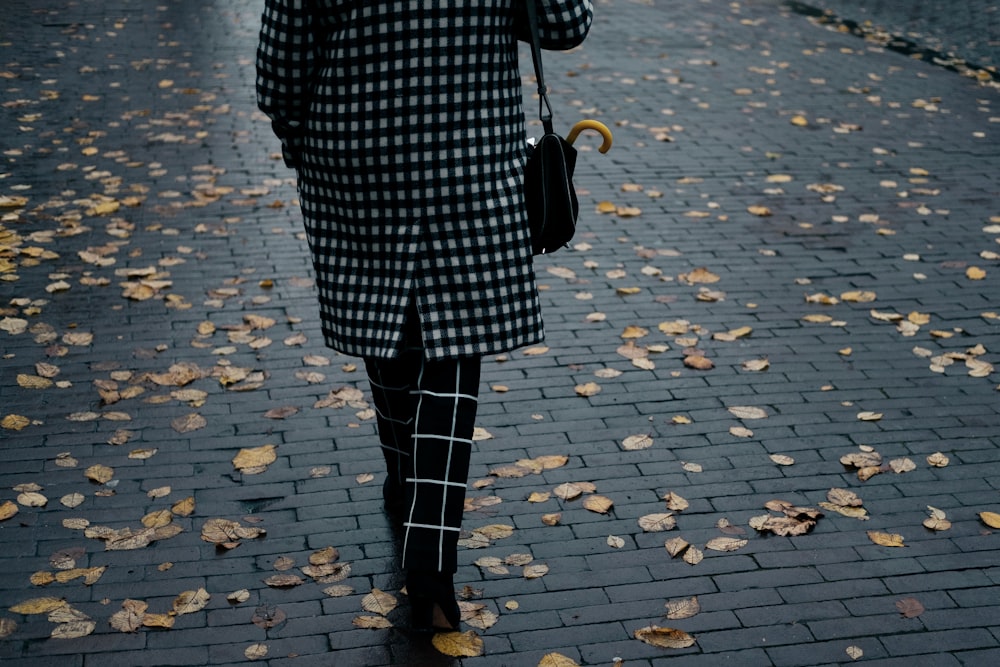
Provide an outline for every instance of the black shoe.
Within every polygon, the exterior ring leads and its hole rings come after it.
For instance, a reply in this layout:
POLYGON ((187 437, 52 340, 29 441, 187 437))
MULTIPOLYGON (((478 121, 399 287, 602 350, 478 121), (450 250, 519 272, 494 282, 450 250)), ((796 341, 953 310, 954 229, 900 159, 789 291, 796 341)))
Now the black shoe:
POLYGON ((403 488, 395 482, 392 477, 387 477, 383 484, 383 489, 384 509, 393 518, 401 521, 405 515, 405 494, 403 488))
POLYGON ((417 632, 453 632, 459 630, 461 613, 456 600, 452 575, 444 573, 408 570, 406 576, 406 586, 411 608, 411 619, 412 629, 417 632))

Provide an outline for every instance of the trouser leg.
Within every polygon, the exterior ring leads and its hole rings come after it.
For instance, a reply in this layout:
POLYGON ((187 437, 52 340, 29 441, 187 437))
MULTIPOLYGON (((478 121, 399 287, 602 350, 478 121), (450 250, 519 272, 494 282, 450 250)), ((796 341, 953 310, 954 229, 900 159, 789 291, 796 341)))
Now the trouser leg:
POLYGON ((416 395, 417 399, 412 440, 413 447, 411 476, 406 479, 412 498, 405 523, 403 567, 421 570, 451 573, 457 571, 457 545, 464 508, 475 418, 478 405, 481 360, 478 356, 429 361, 422 358, 422 368, 417 381, 416 395))

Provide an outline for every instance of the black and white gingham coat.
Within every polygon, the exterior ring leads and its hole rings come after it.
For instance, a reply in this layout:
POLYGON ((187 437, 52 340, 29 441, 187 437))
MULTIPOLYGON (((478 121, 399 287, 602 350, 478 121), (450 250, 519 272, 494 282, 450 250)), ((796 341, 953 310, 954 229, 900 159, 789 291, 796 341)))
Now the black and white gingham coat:
MULTIPOLYGON (((258 106, 271 118, 288 163, 297 169, 303 214, 317 277, 323 329, 327 345, 352 355, 381 358, 397 356, 408 300, 416 298, 428 358, 494 354, 541 340, 542 325, 523 203, 522 180, 525 132, 515 34, 519 0, 266 0, 257 59, 258 106)), ((544 49, 567 49, 582 42, 592 22, 591 0, 536 0, 544 49)))

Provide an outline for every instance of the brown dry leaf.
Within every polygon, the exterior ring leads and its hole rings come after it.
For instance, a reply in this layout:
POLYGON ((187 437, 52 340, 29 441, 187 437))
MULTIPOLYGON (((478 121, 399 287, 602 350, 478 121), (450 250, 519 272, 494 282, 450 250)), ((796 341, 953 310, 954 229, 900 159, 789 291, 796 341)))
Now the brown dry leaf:
POLYGON ((861 520, 869 520, 867 510, 862 507, 857 507, 838 505, 830 502, 820 501, 819 505, 825 509, 853 518, 861 520))
POLYGON ((548 352, 550 348, 546 346, 537 346, 539 347, 534 347, 524 350, 522 354, 525 356, 537 356, 542 355, 548 352))
POLYGON ((240 604, 250 599, 251 595, 249 589, 241 589, 227 595, 226 599, 232 604, 240 604))
POLYGON ((768 217, 774 214, 772 212, 768 207, 760 205, 752 205, 747 208, 747 211, 753 215, 760 217, 768 217))
POLYGON ((207 520, 202 529, 201 536, 202 540, 220 545, 226 548, 232 548, 238 545, 240 539, 253 539, 266 534, 265 529, 254 527, 245 527, 234 521, 216 518, 207 520))
POLYGON ((0 639, 4 639, 12 635, 17 629, 17 623, 11 619, 0 617, 0 639))
POLYGON ((708 541, 705 548, 716 551, 725 552, 735 551, 747 545, 749 540, 745 539, 724 537, 717 537, 708 541))
POLYGON ((90 635, 96 629, 96 622, 90 619, 67 622, 60 622, 52 631, 50 636, 55 639, 75 639, 90 635))
POLYGON ((576 394, 582 397, 588 397, 593 396, 601 392, 601 386, 594 382, 587 382, 589 383, 580 384, 575 386, 575 390, 576 394))
POLYGON ((301 577, 291 574, 279 574, 277 575, 273 575, 263 580, 265 584, 273 588, 292 588, 300 585, 306 582, 301 577))
POLYGON ((876 293, 871 291, 849 291, 841 294, 840 298, 845 302, 862 303, 871 303, 877 299, 876 293))
POLYGON ((700 354, 692 354, 694 355, 689 355, 684 358, 683 363, 685 366, 696 370, 711 370, 715 367, 714 362, 700 354))
POLYGON ((207 425, 207 421, 204 417, 197 413, 190 413, 190 414, 175 418, 171 423, 171 427, 177 432, 182 434, 192 432, 203 428, 207 425))
POLYGON ((47 505, 48 499, 43 494, 36 492, 26 492, 24 493, 20 493, 17 497, 17 502, 21 505, 27 507, 43 507, 47 505))
POLYGON ((589 511, 601 514, 606 514, 610 511, 614 504, 612 500, 602 495, 589 495, 583 502, 583 507, 589 511))
POLYGON ((693 422, 689 417, 682 415, 676 415, 671 418, 671 423, 677 425, 683 425, 692 424, 693 422))
POLYGON ((308 560, 311 565, 318 566, 330 564, 336 562, 339 558, 339 552, 335 547, 329 546, 328 547, 315 551, 310 555, 308 560))
POLYGON ((671 557, 675 557, 683 552, 690 547, 690 543, 680 537, 675 537, 665 543, 665 548, 671 557))
POLYGON ((659 532, 671 530, 676 528, 676 519, 672 513, 654 513, 642 516, 638 520, 638 525, 646 532, 659 532))
POLYGON ((1000 529, 1000 514, 992 512, 985 511, 979 513, 980 519, 988 526, 996 529, 1000 529))
POLYGON ((173 521, 173 514, 168 510, 157 510, 142 517, 141 522, 144 527, 149 528, 156 528, 168 525, 173 521))
POLYGON ((122 632, 137 632, 143 625, 143 620, 148 604, 140 600, 126 599, 122 604, 122 609, 111 616, 110 621, 111 627, 122 632))
POLYGON ((679 280, 690 285, 697 284, 712 284, 717 282, 721 279, 719 275, 713 273, 705 267, 698 267, 687 273, 678 275, 679 280))
POLYGON ((524 579, 534 579, 542 577, 549 572, 549 567, 544 564, 535 564, 524 567, 523 572, 524 579))
POLYGON ((483 641, 472 629, 464 633, 457 632, 437 633, 432 637, 432 644, 440 653, 453 657, 477 657, 483 654, 484 646, 483 641))
POLYGON ((277 458, 275 452, 276 446, 272 444, 267 444, 256 448, 241 449, 232 462, 235 468, 245 474, 258 474, 265 471, 268 465, 274 462, 277 458))
POLYGON ((794 465, 795 461, 794 458, 786 455, 774 454, 769 456, 771 461, 778 465, 787 466, 794 465))
POLYGON ((970 266, 966 271, 966 277, 971 280, 977 281, 982 280, 986 277, 987 273, 986 271, 978 267, 974 266, 970 266))
POLYGON ((460 601, 459 605, 461 613, 460 619, 472 627, 482 630, 486 630, 493 626, 499 620, 497 615, 487 608, 486 604, 460 601))
POLYGON ((734 426, 729 429, 730 434, 736 437, 743 437, 748 438, 753 437, 754 433, 752 430, 745 427, 739 426, 734 426))
POLYGON ((283 407, 272 408, 264 413, 264 417, 271 419, 284 419, 299 413, 299 408, 294 406, 281 406, 283 407))
POLYGON ((371 592, 362 598, 362 606, 365 611, 378 614, 382 616, 387 616, 391 611, 395 609, 398 603, 395 597, 377 588, 373 588, 371 592))
POLYGON ((63 598, 45 597, 29 599, 9 608, 12 613, 28 615, 48 614, 58 609, 69 606, 63 598))
POLYGON ((645 337, 649 334, 649 330, 643 327, 636 325, 628 325, 620 336, 623 339, 636 339, 645 337))
POLYGON ((19 510, 16 504, 9 500, 0 505, 0 521, 8 520, 17 514, 19 510))
POLYGON ((697 597, 693 597, 669 601, 665 604, 667 611, 665 617, 671 620, 679 620, 692 617, 700 613, 701 609, 697 597))
POLYGON ((884 414, 871 411, 862 411, 857 414, 857 419, 863 421, 878 421, 882 419, 883 415, 884 414))
POLYGON ((704 555, 702 551, 692 545, 685 550, 682 556, 683 560, 691 565, 696 565, 702 561, 704 557, 704 555))
POLYGON ((345 597, 354 593, 353 587, 346 585, 334 585, 323 589, 323 593, 331 597, 345 597))
POLYGON ((876 531, 867 531, 867 534, 870 540, 877 545, 889 547, 904 547, 904 539, 902 535, 891 533, 887 533, 876 531))
POLYGON ((556 497, 567 501, 575 499, 584 493, 584 488, 578 484, 566 482, 556 487, 553 492, 556 497))
POLYGON ((911 597, 898 600, 895 604, 896 607, 904 618, 914 618, 919 616, 924 613, 925 609, 921 602, 914 598, 911 597))
POLYGON ((28 418, 21 415, 11 414, 7 414, 0 422, 0 427, 9 430, 19 431, 29 426, 31 422, 28 418))
POLYGON ((195 500, 193 496, 190 496, 176 503, 172 506, 170 511, 177 516, 187 517, 194 513, 195 509, 195 500))
POLYGON ((625 438, 622 442, 622 448, 627 451, 632 451, 646 449, 653 445, 653 438, 648 434, 637 434, 625 438))
POLYGON ((926 457, 927 463, 933 467, 946 467, 950 462, 949 457, 940 452, 937 452, 926 457))
POLYGON ((607 545, 613 548, 619 549, 625 546, 625 540, 619 536, 609 535, 606 541, 607 545))
POLYGON ((490 540, 503 539, 510 537, 514 531, 514 527, 506 524, 492 524, 473 529, 473 533, 479 534, 490 540))
POLYGON ((666 502, 667 508, 674 511, 683 511, 689 507, 689 502, 684 498, 673 492, 668 492, 663 498, 666 502))
POLYGON ((863 650, 859 647, 853 645, 848 647, 845 651, 849 657, 853 660, 857 660, 861 658, 864 654, 863 650))
POLYGON ((263 643, 254 643, 247 647, 244 652, 244 655, 247 659, 252 661, 264 658, 268 653, 268 646, 263 643))
POLYGON ((947 520, 945 512, 937 508, 928 505, 929 517, 923 521, 923 525, 927 528, 934 531, 944 531, 950 529, 952 526, 951 522, 947 520))
POLYGON ((109 467, 97 464, 86 469, 85 476, 89 479, 100 484, 104 484, 110 481, 114 478, 114 470, 109 467))
POLYGON ((856 452, 845 455, 840 458, 840 462, 844 465, 858 468, 879 467, 882 463, 882 456, 876 452, 863 452, 856 452))
POLYGON ((693 645, 697 642, 693 636, 680 630, 669 628, 663 628, 655 626, 648 626, 636 630, 634 634, 635 638, 647 644, 661 648, 669 648, 673 649, 686 648, 693 645))
POLYGON ((175 621, 175 617, 169 614, 144 614, 142 624, 146 627, 151 627, 169 629, 173 627, 175 621))
POLYGON ((766 411, 760 407, 750 406, 736 406, 728 408, 729 412, 738 418, 743 419, 764 419, 768 416, 766 411))
POLYGON ((863 505, 862 499, 850 490, 838 488, 832 488, 827 493, 827 500, 833 504, 842 506, 859 507, 863 505))
POLYGON ((550 513, 542 515, 541 520, 544 525, 550 526, 554 526, 559 524, 561 520, 561 513, 550 513))
POLYGON ((380 616, 359 615, 352 620, 352 623, 355 627, 363 629, 387 629, 393 627, 391 621, 384 617, 380 616))
POLYGON ((563 654, 553 652, 543 656, 536 667, 579 667, 578 663, 563 654))
POLYGON ((768 370, 770 366, 769 360, 765 359, 756 359, 742 362, 742 366, 745 370, 753 372, 760 372, 768 370))
POLYGON ((173 600, 173 612, 179 615, 194 613, 203 609, 207 604, 212 596, 202 587, 194 591, 184 591, 173 600))
POLYGON ((894 459, 889 462, 889 466, 895 473, 899 474, 911 471, 916 469, 916 465, 910 458, 903 458, 899 459, 894 459))

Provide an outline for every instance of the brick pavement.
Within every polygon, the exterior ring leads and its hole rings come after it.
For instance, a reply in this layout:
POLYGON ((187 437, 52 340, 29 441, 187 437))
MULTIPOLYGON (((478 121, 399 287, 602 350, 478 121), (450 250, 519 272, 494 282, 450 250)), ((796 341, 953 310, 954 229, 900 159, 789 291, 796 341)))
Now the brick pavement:
MULTIPOLYGON (((2 448, 0 508, 13 501, 19 512, 0 523, 0 661, 17 667, 246 664, 248 647, 265 644, 267 665, 534 665, 550 651, 587 665, 819 665, 848 663, 854 646, 868 665, 988 665, 1000 656, 998 537, 977 515, 1000 510, 998 373, 966 366, 997 362, 1000 347, 996 127, 996 88, 819 26, 775 1, 602 2, 591 40, 577 52, 548 57, 560 122, 595 116, 615 128, 616 146, 604 157, 581 139, 582 230, 575 248, 539 261, 550 349, 539 356, 516 352, 488 363, 480 426, 493 437, 479 442, 472 475, 493 484, 476 490, 466 526, 510 525, 512 536, 462 553, 458 582, 478 591, 497 623, 483 630, 484 656, 452 661, 397 629, 356 629, 363 598, 374 586, 398 595, 395 542, 379 503, 379 456, 364 406, 313 407, 333 389, 365 385, 350 360, 322 348, 291 181, 251 97, 257 7, 235 0, 47 4, 7 2, 0 38, 4 167, 0 171, 2 241, 18 249, 0 252, 0 408, 2 448), (832 487, 854 490, 871 517, 865 522, 827 510, 810 535, 761 535, 747 524, 773 498, 816 508, 832 487), (141 520, 192 496, 195 512, 171 517, 183 532, 142 548, 108 551, 79 526, 141 529, 141 520), (148 603, 150 614, 166 614, 180 593, 202 588, 212 595, 204 609, 174 617, 174 627, 121 632, 108 624, 127 598, 148 603), (49 638, 67 617, 11 612, 14 605, 43 597, 59 598, 94 622, 93 632, 75 639, 49 638), (266 536, 223 551, 199 537, 213 517, 267 529, 266 536), (839 460, 863 446, 916 467, 861 480, 839 460), (580 500, 528 500, 565 482, 590 482, 615 505, 606 515, 586 510, 580 500), (342 582, 318 584, 300 570, 312 553, 329 545, 351 569, 342 582), (732 553, 707 550, 695 566, 668 555, 663 542, 679 535, 701 550, 714 536, 749 539, 732 553), (526 553, 549 570, 542 578, 490 573, 474 560, 526 553), (667 650, 635 640, 634 630, 651 625, 675 627, 696 637, 689 648, 667 650), (490 476, 491 469, 543 455, 568 455, 566 466, 514 478, 490 476), (668 491, 689 501, 671 532, 643 532, 637 520, 665 510, 668 491), (239 449, 276 444, 276 460, 256 476, 233 470, 239 449), (653 362, 641 369, 617 352, 630 325, 649 330, 634 342, 653 362), (665 619, 665 602, 694 596, 701 612, 682 620, 665 619), (107 568, 96 582, 44 580, 72 567, 107 568), (164 374, 181 361, 208 372, 182 388, 164 374), (945 512, 952 528, 935 533, 922 526, 928 504, 945 512), (716 367, 700 372, 682 364, 686 348, 700 348, 716 367), (868 530, 902 534, 902 549, 875 545, 868 530), (302 576, 303 585, 276 589, 262 580, 280 573, 302 576), (626 452, 625 437, 650 434, 652 447, 626 452), (729 407, 763 408, 765 419, 739 419, 729 407), (895 605, 910 597, 925 611, 906 619, 895 605), (84 476, 96 464, 113 469, 103 485, 84 476), (874 303, 844 301, 842 293, 874 291, 874 303), (904 326, 873 317, 871 311, 913 317, 904 326), (663 333, 662 322, 689 321, 688 333, 663 333), (48 504, 29 508, 27 492, 39 486, 48 504), (719 278, 714 284, 690 281, 700 266, 719 278), (595 381, 602 392, 582 398, 573 387, 595 381), (714 336, 743 327, 753 333, 726 341, 714 336), (837 297, 836 305, 806 302, 819 293, 837 297), (926 462, 935 451, 948 455, 946 468, 926 462), (743 363, 767 359, 768 370, 749 371, 743 363), (351 586, 347 596, 324 593, 330 585, 351 586), (595 214, 599 202, 612 202, 617 213, 595 214), (769 456, 790 455, 795 464, 779 466, 769 456), (559 525, 543 525, 541 515, 557 512, 559 525)), ((405 625, 405 602, 387 618, 405 625)))

